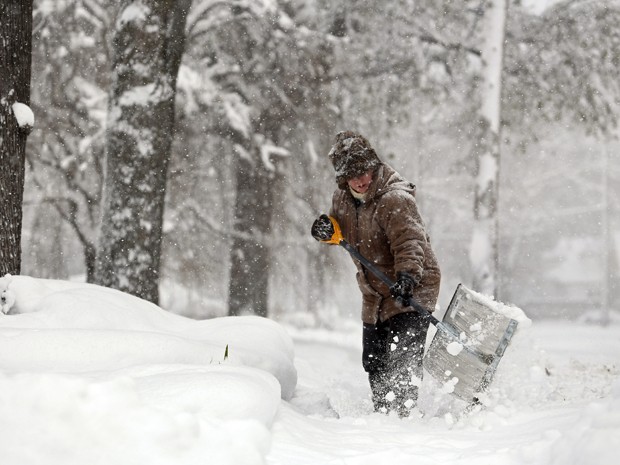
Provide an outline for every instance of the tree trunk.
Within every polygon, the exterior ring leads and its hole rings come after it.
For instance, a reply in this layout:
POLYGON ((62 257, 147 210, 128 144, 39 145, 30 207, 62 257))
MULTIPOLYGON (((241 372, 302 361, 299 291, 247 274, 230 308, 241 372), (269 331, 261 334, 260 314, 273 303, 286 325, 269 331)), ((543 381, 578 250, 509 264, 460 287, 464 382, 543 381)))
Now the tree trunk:
POLYGON ((118 289, 157 303, 160 265, 163 216, 167 176, 175 118, 174 109, 177 75, 184 49, 186 16, 191 0, 125 0, 118 19, 114 39, 113 75, 106 135, 106 170, 102 208, 102 217, 96 261, 95 281, 99 284, 118 289))
POLYGON ((19 274, 21 270, 21 241, 23 192, 24 188, 26 138, 32 127, 22 122, 21 127, 15 115, 14 104, 30 105, 31 56, 32 52, 32 0, 2 0, 0 7, 0 164, 2 168, 0 175, 0 277, 7 273, 19 274))
POLYGON ((614 204, 611 198, 613 186, 610 182, 610 172, 612 168, 610 162, 609 148, 604 147, 601 185, 602 187, 602 219, 601 223, 602 229, 603 267, 603 275, 601 285, 601 325, 608 326, 611 322, 611 315, 616 306, 615 302, 619 288, 618 283, 619 276, 618 272, 617 249, 614 219, 618 216, 613 214, 614 204))
POLYGON ((473 275, 473 287, 484 294, 497 295, 498 245, 498 206, 500 163, 500 147, 501 81, 507 0, 488 0, 485 5, 484 18, 484 42, 482 48, 482 67, 480 81, 481 104, 478 122, 478 131, 474 154, 476 167, 474 209, 474 228, 470 253, 470 259, 473 275))
POLYGON ((237 191, 235 206, 234 235, 231 253, 231 267, 229 289, 229 315, 255 314, 264 317, 268 316, 268 307, 270 263, 270 248, 267 241, 270 231, 274 190, 275 173, 269 170, 257 159, 251 160, 241 157, 238 164, 236 177, 237 191))

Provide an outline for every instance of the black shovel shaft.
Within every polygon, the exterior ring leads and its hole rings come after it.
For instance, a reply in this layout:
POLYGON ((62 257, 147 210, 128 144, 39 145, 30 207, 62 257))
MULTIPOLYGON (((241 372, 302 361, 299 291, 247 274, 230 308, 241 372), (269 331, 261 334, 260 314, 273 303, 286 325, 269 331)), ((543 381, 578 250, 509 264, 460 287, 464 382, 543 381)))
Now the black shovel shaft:
MULTIPOLYGON (((339 243, 349 254, 357 260, 367 269, 385 284, 390 288, 394 283, 387 275, 380 270, 371 262, 362 255, 353 247, 343 239, 339 243)), ((442 323, 435 317, 424 307, 412 298, 408 298, 407 305, 413 308, 430 323, 437 327, 442 323)))

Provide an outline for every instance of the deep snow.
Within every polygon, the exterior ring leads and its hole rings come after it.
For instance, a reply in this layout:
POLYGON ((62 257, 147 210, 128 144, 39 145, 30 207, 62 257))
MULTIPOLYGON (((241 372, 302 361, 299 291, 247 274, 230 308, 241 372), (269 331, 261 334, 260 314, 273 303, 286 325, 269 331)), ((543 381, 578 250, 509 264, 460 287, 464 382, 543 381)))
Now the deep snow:
POLYGON ((521 327, 504 356, 482 410, 462 415, 462 405, 440 390, 427 375, 415 416, 405 420, 373 413, 366 378, 361 368, 360 325, 358 321, 343 321, 338 332, 316 329, 300 329, 255 317, 220 318, 201 322, 171 314, 149 303, 120 292, 91 285, 16 276, 0 278, 2 309, 10 314, 0 316, 0 454, 3 463, 14 465, 128 464, 315 465, 322 464, 468 464, 613 465, 620 454, 620 323, 604 327, 558 321, 538 322, 521 327))

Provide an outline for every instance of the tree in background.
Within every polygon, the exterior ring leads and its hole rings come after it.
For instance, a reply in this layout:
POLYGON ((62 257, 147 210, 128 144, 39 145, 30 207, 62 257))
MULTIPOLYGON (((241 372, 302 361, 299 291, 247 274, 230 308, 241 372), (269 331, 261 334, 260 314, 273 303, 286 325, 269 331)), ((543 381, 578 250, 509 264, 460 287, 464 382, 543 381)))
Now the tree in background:
MULTIPOLYGON (((99 225, 101 193, 103 181, 105 125, 111 58, 109 39, 116 14, 116 6, 105 1, 77 0, 76 2, 36 3, 34 10, 32 107, 40 123, 29 139, 27 182, 37 188, 30 190, 25 202, 26 215, 34 218, 36 226, 30 232, 30 245, 24 253, 28 266, 36 268, 40 277, 67 278, 67 270, 73 267, 73 263, 62 263, 63 247, 75 237, 83 252, 83 262, 87 282, 94 282, 96 247, 96 232, 99 225), (46 250, 45 243, 50 241, 50 230, 58 237, 51 240, 56 247, 51 251, 46 250)), ((71 254, 77 261, 79 254, 71 254)))
POLYGON ((481 68, 478 87, 480 102, 473 152, 475 166, 474 223, 472 243, 470 247, 470 260, 473 276, 473 287, 479 291, 489 295, 497 295, 497 273, 499 248, 498 223, 498 202, 500 169, 501 123, 500 119, 502 108, 501 92, 507 0, 488 0, 484 5, 482 27, 481 68))
MULTIPOLYGON (((516 192, 506 191, 500 211, 507 226, 499 226, 506 253, 500 260, 500 274, 514 274, 516 260, 530 256, 527 247, 533 238, 540 238, 551 229, 552 234, 544 239, 552 250, 560 242, 578 233, 581 241, 597 235, 596 226, 604 223, 608 209, 617 210, 617 202, 600 202, 603 198, 614 199, 615 184, 600 181, 617 173, 617 160, 610 159, 603 176, 597 174, 597 181, 592 182, 593 167, 599 170, 606 155, 590 149, 596 146, 605 153, 617 138, 618 117, 617 104, 620 94, 617 72, 620 63, 620 4, 617 0, 602 2, 572 0, 557 3, 539 16, 525 15, 514 7, 508 16, 503 73, 502 120, 505 136, 502 140, 505 154, 514 158, 508 166, 515 167, 521 158, 527 167, 535 160, 527 159, 524 152, 543 144, 546 150, 535 159, 540 172, 525 169, 525 177, 517 181, 516 192), (511 208, 524 194, 536 200, 537 210, 511 208), (520 225, 517 229, 508 226, 514 222, 520 225), (582 152, 580 156, 573 153, 579 148, 582 152)), ((508 298, 522 298, 519 286, 505 279, 500 293, 508 298)), ((611 272, 602 278, 602 294, 618 285, 618 279, 611 272)), ((599 299, 592 296, 597 291, 587 290, 591 296, 577 306, 596 306, 599 299)), ((533 288, 541 285, 543 277, 529 272, 533 288)), ((614 253, 602 240, 602 256, 606 259, 614 253)), ((563 293, 563 298, 575 301, 569 294, 577 287, 572 283, 563 293)), ((507 168, 501 176, 510 183, 513 169, 507 168)), ((603 268, 614 268, 603 261, 603 268)), ((542 243, 537 249, 545 250, 542 243)), ((582 298, 587 293, 582 289, 582 298)))
POLYGON ((32 43, 32 0, 5 0, 0 6, 0 162, 2 169, 0 179, 0 276, 8 273, 19 274, 21 269, 22 204, 24 188, 26 139, 32 127, 32 113, 29 108, 30 98, 31 65, 32 43))
MULTIPOLYGON (((186 172, 174 177, 172 196, 175 222, 170 222, 170 234, 175 240, 165 242, 178 251, 177 256, 204 257, 202 275, 213 276, 214 281, 228 280, 225 292, 231 314, 248 313, 267 314, 267 307, 280 306, 283 299, 305 302, 312 313, 319 299, 307 299, 306 290, 322 296, 321 272, 315 281, 308 254, 322 261, 327 254, 308 241, 307 226, 318 210, 321 181, 328 179, 317 175, 317 170, 324 169, 316 152, 318 146, 323 153, 333 134, 334 107, 322 81, 327 79, 332 52, 316 21, 316 12, 303 1, 258 2, 254 1, 216 2, 206 0, 195 3, 188 18, 188 48, 179 83, 183 130, 202 143, 177 160, 186 172), (208 173, 191 199, 178 195, 186 190, 182 184, 186 176, 194 177, 201 171, 208 173), (186 240, 183 233, 189 228, 194 234, 186 240)), ((190 279, 184 271, 193 269, 191 260, 170 260, 180 266, 184 282, 190 279)))
POLYGON ((556 122, 579 125, 589 134, 615 134, 619 119, 617 104, 620 88, 617 72, 620 61, 620 2, 616 0, 605 1, 565 0, 548 9, 540 16, 518 14, 518 10, 512 10, 507 22, 506 53, 504 64, 503 120, 505 125, 522 128, 525 140, 535 140, 543 135, 547 127, 539 122, 556 122))
MULTIPOLYGON (((228 297, 229 315, 249 313, 267 316, 271 278, 275 262, 282 253, 283 238, 296 228, 286 224, 284 205, 287 191, 284 179, 293 171, 287 164, 309 164, 305 143, 310 137, 310 125, 319 119, 324 103, 317 89, 327 71, 329 55, 320 34, 296 24, 288 13, 295 16, 295 9, 285 1, 280 4, 240 1, 221 8, 219 21, 213 23, 213 14, 208 17, 211 21, 203 36, 209 45, 208 67, 219 72, 215 82, 221 93, 219 97, 228 127, 223 132, 233 146, 236 154, 234 162, 234 200, 231 234, 228 297), (281 229, 274 231, 274 225, 279 216, 281 229)), ((295 187, 305 189, 305 183, 295 187)))
POLYGON ((174 133, 176 82, 185 42, 185 21, 191 0, 126 0, 120 10, 113 41, 114 53, 106 139, 106 169, 102 210, 102 219, 97 250, 95 277, 96 283, 128 292, 155 303, 159 301, 159 283, 164 204, 171 145, 174 133))

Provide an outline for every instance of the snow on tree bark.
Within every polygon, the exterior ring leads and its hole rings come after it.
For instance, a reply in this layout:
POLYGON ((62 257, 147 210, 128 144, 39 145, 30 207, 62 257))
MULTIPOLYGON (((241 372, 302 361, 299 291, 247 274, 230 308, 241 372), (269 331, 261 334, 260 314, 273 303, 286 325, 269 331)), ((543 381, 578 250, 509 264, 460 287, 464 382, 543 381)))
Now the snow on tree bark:
POLYGON ((481 104, 479 112, 478 131, 474 152, 476 170, 475 181, 474 216, 474 228, 470 252, 470 262, 472 270, 474 288, 485 294, 497 295, 498 245, 498 216, 497 212, 499 188, 501 88, 503 53, 507 0, 488 0, 485 5, 483 24, 483 43, 481 49, 482 66, 480 80, 481 104))
POLYGON ((112 81, 106 139, 106 170, 102 208, 102 223, 100 229, 95 274, 95 281, 99 284, 115 288, 157 303, 160 265, 163 216, 167 176, 174 125, 174 108, 177 75, 184 48, 184 27, 190 0, 125 0, 119 15, 113 40, 114 53, 112 81))
POLYGON ((21 270, 21 250, 22 204, 24 187, 26 139, 31 128, 30 122, 21 118, 30 102, 31 57, 32 51, 32 14, 33 4, 32 0, 3 0, 0 6, 0 165, 2 169, 0 176, 0 276, 8 273, 19 274, 21 270))

